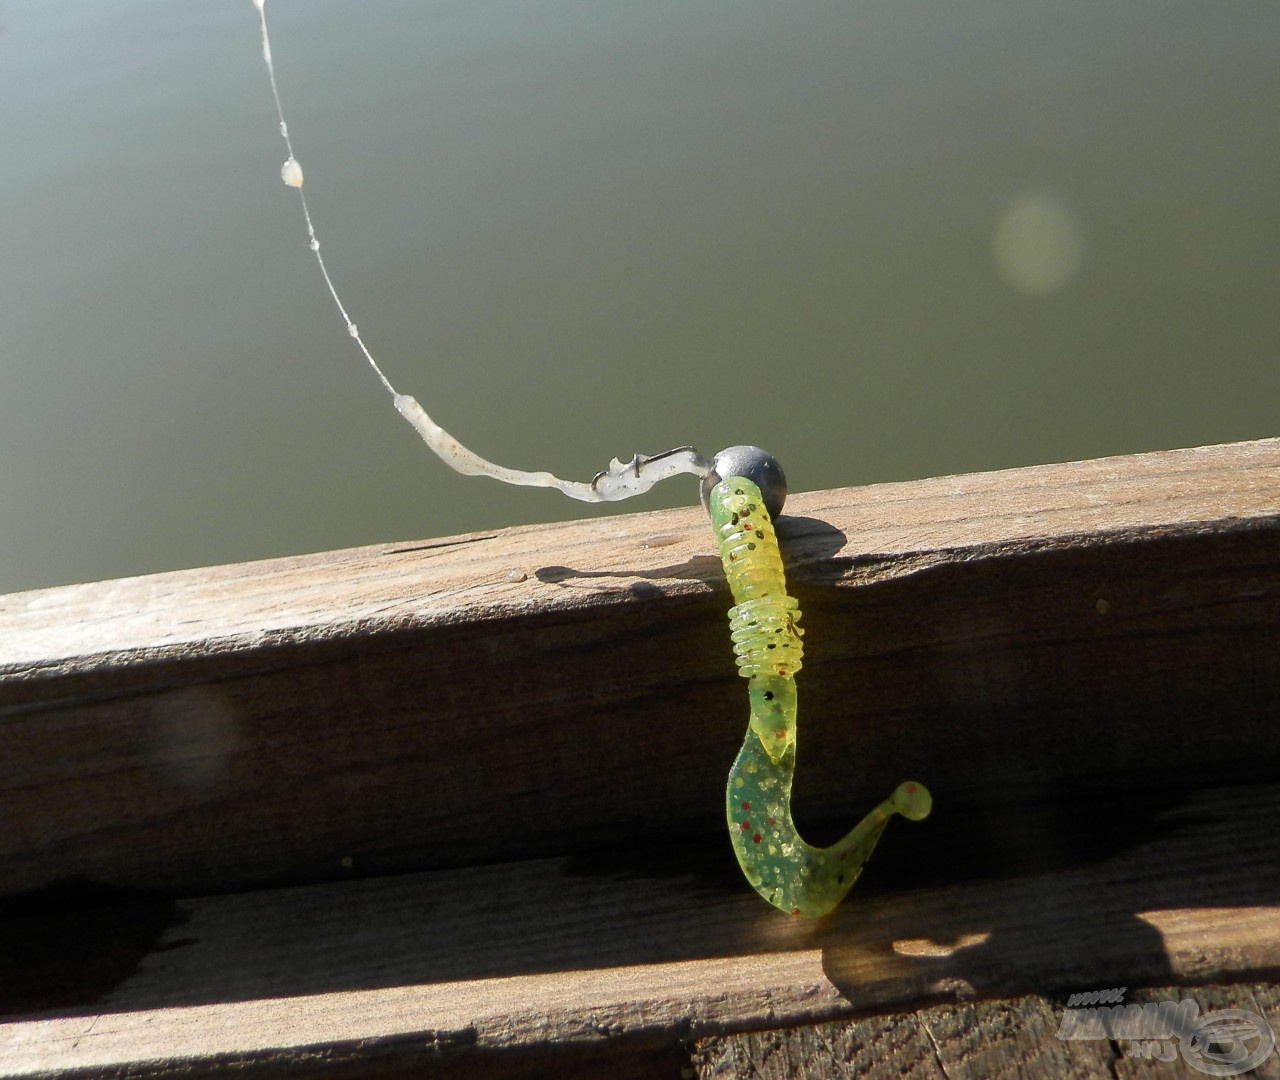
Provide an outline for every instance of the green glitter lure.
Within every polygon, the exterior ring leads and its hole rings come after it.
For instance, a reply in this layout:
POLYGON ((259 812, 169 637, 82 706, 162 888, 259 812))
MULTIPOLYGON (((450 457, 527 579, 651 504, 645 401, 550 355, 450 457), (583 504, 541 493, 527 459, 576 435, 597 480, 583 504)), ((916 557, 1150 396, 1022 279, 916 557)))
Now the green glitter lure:
POLYGON ((820 917, 832 911, 850 890, 894 813, 918 822, 930 813, 932 797, 921 783, 904 782, 845 836, 827 849, 812 847, 799 836, 791 815, 791 791, 795 768, 797 697, 794 676, 803 661, 798 602, 787 594, 779 546, 761 488, 748 477, 730 476, 710 488, 707 500, 722 563, 736 604, 729 612, 732 639, 740 674, 748 680, 750 715, 748 731, 729 775, 726 802, 728 829, 742 872, 760 895, 780 910, 805 917, 820 917))

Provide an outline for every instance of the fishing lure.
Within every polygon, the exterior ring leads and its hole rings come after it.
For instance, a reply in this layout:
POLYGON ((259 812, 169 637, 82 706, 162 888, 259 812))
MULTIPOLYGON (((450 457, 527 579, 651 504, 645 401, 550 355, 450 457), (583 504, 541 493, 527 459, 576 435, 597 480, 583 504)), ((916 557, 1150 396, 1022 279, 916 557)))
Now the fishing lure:
POLYGON ((745 740, 731 771, 727 789, 727 818, 733 845, 744 874, 761 896, 783 911, 814 918, 829 913, 848 892, 894 813, 919 821, 931 811, 930 793, 919 783, 905 782, 836 844, 819 850, 801 840, 791 817, 790 800, 796 753, 796 696, 794 676, 801 666, 802 654, 799 604, 787 595, 781 557, 771 520, 781 512, 786 493, 785 478, 775 459, 756 447, 734 446, 708 460, 689 445, 623 462, 616 458, 588 483, 564 480, 546 472, 511 469, 483 459, 439 426, 413 397, 397 391, 374 358, 339 297, 324 260, 303 187, 304 173, 294 154, 274 71, 264 0, 252 0, 260 16, 262 52, 288 157, 281 169, 281 180, 299 193, 311 250, 347 331, 403 416, 444 463, 465 475, 485 475, 511 485, 553 487, 571 498, 589 502, 618 501, 644 492, 663 479, 680 474, 698 475, 735 605, 729 612, 731 635, 740 675, 748 679, 750 718, 745 740))
POLYGON ((800 837, 791 816, 791 791, 795 768, 797 698, 794 677, 803 664, 799 603, 787 594, 783 567, 769 504, 779 510, 785 494, 776 493, 783 475, 775 460, 756 447, 734 447, 720 453, 704 481, 704 493, 735 606, 729 610, 731 637, 740 675, 747 679, 751 716, 743 744, 729 775, 725 804, 729 831, 743 874, 761 896, 783 912, 814 918, 831 912, 850 890, 894 813, 918 822, 930 813, 932 799, 923 784, 904 782, 845 836, 828 848, 814 848, 800 837), (706 488, 721 470, 732 474, 706 488))

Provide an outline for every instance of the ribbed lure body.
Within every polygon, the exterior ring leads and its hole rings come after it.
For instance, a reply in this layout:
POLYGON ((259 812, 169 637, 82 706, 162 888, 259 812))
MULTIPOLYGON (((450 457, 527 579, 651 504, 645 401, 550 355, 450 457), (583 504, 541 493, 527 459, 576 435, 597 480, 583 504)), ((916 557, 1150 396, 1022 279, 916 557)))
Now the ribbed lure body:
POLYGON ((850 889, 894 812, 917 821, 928 814, 932 800, 922 784, 905 782, 843 838, 829 848, 814 848, 801 839, 792 820, 790 804, 796 752, 796 691, 793 675, 801 668, 802 652, 798 602, 787 594, 781 556, 773 526, 758 487, 750 479, 729 476, 714 487, 707 500, 722 562, 736 604, 729 612, 732 639, 740 674, 749 679, 750 727, 730 774, 727 792, 727 818, 732 841, 743 872, 762 897, 783 911, 810 917, 825 915, 835 908, 850 889))

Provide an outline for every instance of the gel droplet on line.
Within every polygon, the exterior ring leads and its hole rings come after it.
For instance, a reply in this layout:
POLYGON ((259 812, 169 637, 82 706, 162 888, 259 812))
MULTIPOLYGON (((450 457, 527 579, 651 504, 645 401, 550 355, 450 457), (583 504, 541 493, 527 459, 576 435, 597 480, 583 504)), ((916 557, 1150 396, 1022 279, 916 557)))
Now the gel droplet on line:
POLYGON ((291 156, 284 164, 281 169, 281 178, 286 185, 295 188, 301 188, 303 184, 303 174, 300 164, 291 156))

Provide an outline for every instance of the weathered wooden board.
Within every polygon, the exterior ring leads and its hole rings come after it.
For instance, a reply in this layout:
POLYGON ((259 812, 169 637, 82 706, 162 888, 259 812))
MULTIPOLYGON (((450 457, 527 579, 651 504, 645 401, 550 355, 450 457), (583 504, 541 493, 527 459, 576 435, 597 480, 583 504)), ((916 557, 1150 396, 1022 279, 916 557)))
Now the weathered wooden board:
MULTIPOLYGON (((742 735, 746 697, 732 671, 723 614, 729 600, 700 510, 688 508, 0 596, 0 897, 71 881, 187 894, 565 854, 718 834, 722 778, 742 735)), ((1116 791, 1275 777, 1280 682, 1280 439, 1243 444, 794 496, 779 527, 807 629, 797 806, 802 825, 845 824, 907 775, 929 783, 945 816, 975 807, 1111 797, 1116 791)))
MULTIPOLYGON (((832 1080, 943 1080, 991 1080, 1002 1077, 1097 1080, 1187 1080, 1207 1074, 1182 1057, 1182 1039, 1082 1040, 1059 1037, 1064 1009, 1038 995, 1013 999, 935 1006, 908 1013, 893 1013, 864 1019, 707 1038, 698 1043, 694 1058, 698 1080, 794 1080, 798 1077, 823 1077, 832 1080)), ((1244 1010, 1267 1021, 1274 1031, 1280 1031, 1280 1005, 1274 983, 1188 988, 1177 986, 1149 987, 1125 995, 1127 1003, 1195 1001, 1200 1018, 1224 1010, 1244 1010)), ((1280 1057, 1273 1052, 1259 1066, 1243 1074, 1257 1080, 1280 1077, 1280 1057)), ((1250 1051, 1259 1045, 1255 1039, 1247 1044, 1250 1051)))
POLYGON ((1121 986, 1268 980, 1280 969, 1280 784, 1196 791, 1175 806, 1117 805, 1110 814, 1076 812, 1059 824, 1080 831, 1073 843, 1013 814, 1005 822, 966 820, 960 834, 942 822, 897 830, 867 872, 866 887, 833 916, 814 922, 780 916, 731 880, 690 867, 670 878, 641 863, 550 860, 178 901, 162 912, 133 901, 135 952, 86 985, 96 955, 130 933, 129 904, 107 914, 31 915, 3 922, 1 986, 12 1020, 0 1026, 0 1075, 199 1075, 220 1069, 301 1070, 321 1075, 416 1074, 433 1065, 445 1076, 666 1075, 693 1062, 706 1071, 766 1044, 716 1041, 739 1031, 855 1021, 869 1012, 918 1014, 840 1029, 880 1056, 901 1037, 951 1075, 998 1075, 984 1067, 1016 1052, 980 1039, 1017 1019, 1021 1005, 984 1005, 983 1001, 1039 994, 1042 1024, 1023 1033, 1055 1063, 1091 1052, 1045 1036, 1046 1008, 1059 1018, 1064 994, 1121 986), (912 857, 930 861, 919 887, 901 863, 911 833, 927 838, 912 857), (23 1000, 43 978, 44 1001, 23 1000), (934 1048, 918 1043, 923 1022, 934 1048))

